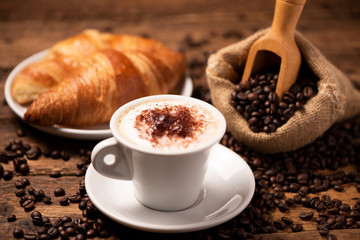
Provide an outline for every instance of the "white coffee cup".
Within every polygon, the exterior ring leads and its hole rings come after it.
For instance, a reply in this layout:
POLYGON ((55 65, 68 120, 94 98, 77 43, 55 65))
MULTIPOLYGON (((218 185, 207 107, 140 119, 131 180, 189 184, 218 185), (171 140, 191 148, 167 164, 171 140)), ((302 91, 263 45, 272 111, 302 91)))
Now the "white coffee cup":
MULTIPOLYGON (((94 168, 101 174, 108 177, 124 180, 132 180, 136 197, 139 202, 148 207, 156 210, 165 211, 177 211, 185 209, 194 204, 201 194, 203 187, 203 183, 207 169, 208 156, 211 148, 220 141, 226 130, 226 122, 222 114, 213 106, 203 101, 194 98, 176 95, 156 95, 138 99, 130 102, 119 108, 113 115, 110 122, 110 127, 113 137, 102 141, 94 147, 91 158, 94 168), (135 137, 135 141, 121 131, 121 121, 126 118, 127 114, 131 113, 135 116, 155 102, 157 106, 161 107, 164 101, 168 104, 173 104, 179 106, 190 106, 191 111, 198 112, 196 109, 201 109, 201 114, 200 125, 205 127, 205 133, 210 132, 209 136, 201 139, 201 134, 198 136, 200 140, 189 138, 185 138, 190 141, 190 145, 186 147, 181 146, 177 141, 173 146, 163 148, 153 147, 154 143, 148 144, 149 146, 144 146, 147 140, 137 139, 141 137, 130 134, 129 135, 135 137), (191 147, 192 142, 197 143, 191 147)), ((124 127, 127 133, 129 128, 133 127, 130 132, 137 129, 134 124, 131 123, 124 127)), ((179 141, 184 141, 179 137, 179 141)))

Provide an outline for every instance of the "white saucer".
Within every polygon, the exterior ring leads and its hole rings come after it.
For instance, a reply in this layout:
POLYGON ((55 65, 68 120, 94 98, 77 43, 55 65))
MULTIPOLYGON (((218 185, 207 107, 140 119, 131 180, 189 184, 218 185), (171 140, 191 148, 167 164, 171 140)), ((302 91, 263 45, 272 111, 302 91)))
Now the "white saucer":
MULTIPOLYGON (((52 127, 42 127, 34 125, 30 125, 40 130, 54 135, 71 138, 77 139, 90 140, 98 140, 107 138, 112 136, 109 127, 108 123, 98 125, 84 128, 70 128, 54 126, 52 127)), ((23 68, 30 64, 42 60, 50 50, 46 49, 35 54, 27 58, 20 63, 12 70, 7 79, 5 83, 4 91, 6 100, 9 106, 16 115, 23 119, 23 116, 26 111, 27 107, 19 104, 12 98, 10 90, 15 77, 21 72, 23 68)), ((188 75, 185 80, 184 85, 180 94, 186 96, 191 96, 193 90, 193 86, 191 78, 188 75)))
POLYGON ((255 190, 255 182, 253 174, 250 168, 247 164, 240 156, 224 146, 218 144, 211 150, 209 162, 209 169, 205 179, 203 192, 198 201, 191 207, 185 210, 176 212, 165 212, 153 210, 144 206, 137 201, 133 193, 133 186, 131 181, 116 180, 102 176, 90 164, 85 177, 85 184, 87 192, 91 200, 100 211, 110 218, 117 222, 136 229, 153 232, 172 233, 197 231, 215 226, 225 222, 233 218, 243 211, 251 200, 255 190))

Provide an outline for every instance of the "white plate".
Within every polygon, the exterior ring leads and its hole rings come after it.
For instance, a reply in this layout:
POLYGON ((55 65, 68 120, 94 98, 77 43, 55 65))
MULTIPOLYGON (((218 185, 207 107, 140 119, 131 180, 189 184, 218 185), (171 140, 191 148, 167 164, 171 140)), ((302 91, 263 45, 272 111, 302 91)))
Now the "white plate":
POLYGON ((85 184, 87 192, 91 200, 98 209, 107 216, 117 222, 133 228, 146 231, 167 233, 186 232, 201 230, 215 226, 225 222, 233 218, 243 211, 251 200, 255 190, 255 182, 253 174, 250 168, 244 160, 238 155, 229 149, 217 143, 211 151, 209 159, 209 169, 205 178, 203 194, 193 206, 183 211, 171 212, 156 211, 146 207, 137 201, 133 193, 133 186, 131 181, 117 180, 100 175, 90 164, 85 177, 85 184))
MULTIPOLYGON (((98 140, 107 138, 112 136, 109 127, 108 123, 82 128, 70 128, 54 126, 48 127, 43 127, 34 125, 30 125, 38 129, 51 134, 70 138, 88 140, 98 140)), ((37 53, 27 58, 15 67, 9 75, 5 83, 4 92, 5 90, 5 98, 9 106, 16 115, 23 119, 23 116, 26 111, 27 107, 23 106, 19 104, 12 98, 10 90, 15 77, 21 72, 23 68, 30 64, 41 60, 45 57, 49 50, 48 49, 37 53)), ((185 80, 184 85, 180 94, 186 96, 191 96, 193 89, 192 81, 188 75, 185 80)))

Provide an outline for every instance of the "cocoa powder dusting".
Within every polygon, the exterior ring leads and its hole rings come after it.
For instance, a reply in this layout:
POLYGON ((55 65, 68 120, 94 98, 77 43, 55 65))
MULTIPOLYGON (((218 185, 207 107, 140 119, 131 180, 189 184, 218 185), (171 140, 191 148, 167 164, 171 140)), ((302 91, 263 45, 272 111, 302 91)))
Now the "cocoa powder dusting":
POLYGON ((143 110, 140 115, 137 116, 136 121, 137 128, 140 123, 145 123, 148 127, 147 134, 152 137, 152 141, 156 142, 156 139, 164 136, 171 137, 180 137, 184 138, 192 136, 194 131, 198 130, 202 126, 202 122, 196 121, 193 117, 189 108, 181 105, 174 106, 167 106, 160 108, 158 108, 143 110))

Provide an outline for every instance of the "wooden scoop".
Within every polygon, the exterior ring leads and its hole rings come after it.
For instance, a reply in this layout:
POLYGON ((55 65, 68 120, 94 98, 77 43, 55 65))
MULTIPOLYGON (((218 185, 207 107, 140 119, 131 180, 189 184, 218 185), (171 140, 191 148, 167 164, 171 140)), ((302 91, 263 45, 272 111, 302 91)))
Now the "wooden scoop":
POLYGON ((280 67, 278 80, 276 88, 276 93, 281 100, 284 92, 289 90, 289 89, 296 81, 301 62, 301 55, 294 37, 295 29, 306 0, 276 0, 274 15, 272 25, 269 32, 254 42, 250 49, 249 53, 241 81, 248 81, 251 74, 256 73, 264 69, 275 66, 280 67))

